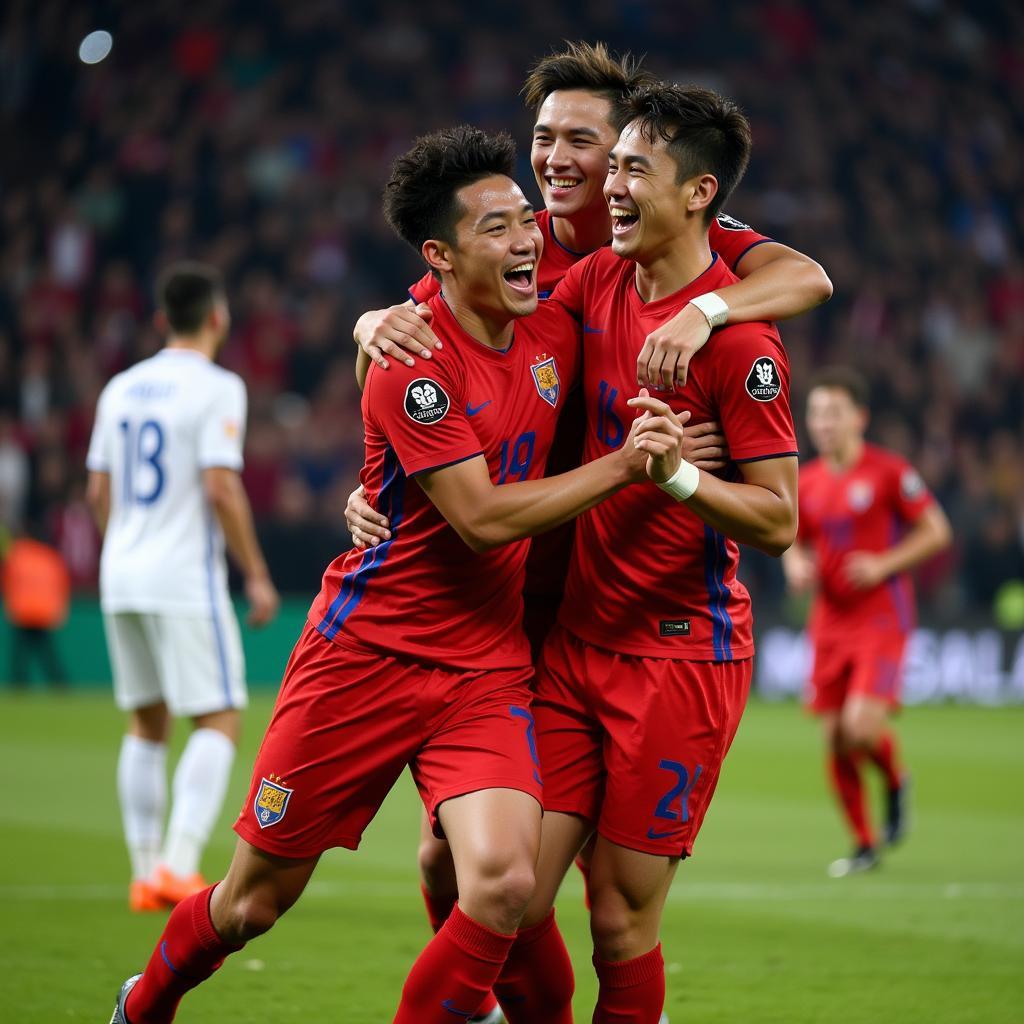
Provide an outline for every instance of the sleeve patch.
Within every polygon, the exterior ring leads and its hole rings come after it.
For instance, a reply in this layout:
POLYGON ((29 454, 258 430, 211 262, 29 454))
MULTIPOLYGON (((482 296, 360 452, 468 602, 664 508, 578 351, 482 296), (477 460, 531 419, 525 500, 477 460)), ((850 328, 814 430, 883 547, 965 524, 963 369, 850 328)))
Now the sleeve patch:
POLYGON ((757 402, 769 402, 775 400, 781 392, 782 382, 774 359, 769 356, 763 356, 755 359, 745 381, 745 388, 748 395, 757 402))
POLYGON ((405 395, 404 408, 408 417, 419 425, 431 425, 444 419, 450 409, 450 399, 440 384, 430 378, 417 378, 408 385, 405 395))
POLYGON ((719 226, 725 230, 738 231, 748 231, 752 230, 750 226, 736 219, 725 213, 719 213, 716 218, 719 226))
POLYGON ((925 484, 919 473, 914 468, 907 468, 902 472, 900 480, 900 491, 904 500, 911 501, 918 499, 925 492, 925 484))

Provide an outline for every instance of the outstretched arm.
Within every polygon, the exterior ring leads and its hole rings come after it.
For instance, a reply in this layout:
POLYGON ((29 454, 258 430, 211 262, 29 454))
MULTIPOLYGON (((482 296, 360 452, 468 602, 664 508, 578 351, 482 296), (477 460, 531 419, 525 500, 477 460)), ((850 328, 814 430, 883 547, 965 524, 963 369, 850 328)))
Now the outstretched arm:
MULTIPOLYGON (((808 256, 777 242, 763 242, 744 254, 735 270, 741 280, 713 292, 727 307, 725 323, 783 320, 797 316, 827 301, 832 296, 832 284, 823 268, 808 256)), ((685 385, 689 362, 709 338, 712 329, 710 319, 695 305, 688 303, 676 316, 648 335, 637 361, 637 384, 672 389, 675 384, 685 385)))

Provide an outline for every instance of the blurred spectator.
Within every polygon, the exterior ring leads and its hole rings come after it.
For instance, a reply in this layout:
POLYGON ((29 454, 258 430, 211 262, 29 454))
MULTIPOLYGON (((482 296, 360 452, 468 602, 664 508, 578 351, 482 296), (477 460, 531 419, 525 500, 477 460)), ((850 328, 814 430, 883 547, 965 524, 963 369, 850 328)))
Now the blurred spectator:
MULTIPOLYGON (((12 4, 0 31, 0 135, 6 155, 0 203, 0 524, 16 524, 30 510, 58 530, 77 584, 90 580, 88 546, 76 520, 76 482, 97 390, 109 376, 154 350, 149 291, 161 261, 185 254, 217 263, 227 277, 238 316, 225 360, 248 380, 252 405, 246 475, 261 526, 276 533, 270 556, 275 577, 306 560, 324 526, 336 546, 346 542, 335 498, 353 487, 361 459, 360 401, 351 380, 351 325, 362 310, 401 301, 422 268, 382 222, 379 197, 391 160, 421 131, 462 120, 511 129, 527 146, 531 122, 516 93, 530 61, 572 37, 604 40, 642 54, 665 77, 706 82, 736 98, 752 117, 754 158, 728 212, 821 260, 837 288, 831 303, 782 329, 792 362, 796 408, 809 373, 823 363, 854 362, 869 376, 876 401, 871 435, 916 463, 957 524, 958 556, 928 569, 922 604, 955 615, 990 608, 992 592, 1012 571, 1006 521, 1024 496, 1024 109, 1024 7, 1012 3, 738 0, 703 9, 698 26, 669 0, 611 0, 562 12, 541 0, 522 0, 514 20, 467 0, 437 0, 427 21, 409 0, 359 6, 310 0, 252 0, 247 6, 216 2, 186 15, 172 5, 107 5, 115 49, 100 66, 77 64, 76 7, 70 0, 12 4)), ((751 561, 748 571, 762 592, 778 592, 776 563, 751 561)), ((308 594, 305 569, 294 583, 308 594)))
POLYGON ((70 577, 60 554, 50 546, 28 535, 15 538, 8 547, 0 569, 0 591, 3 597, 5 614, 13 628, 10 674, 12 686, 26 687, 30 680, 33 660, 38 663, 48 684, 59 687, 65 685, 67 677, 57 650, 54 632, 66 621, 70 596, 70 577))

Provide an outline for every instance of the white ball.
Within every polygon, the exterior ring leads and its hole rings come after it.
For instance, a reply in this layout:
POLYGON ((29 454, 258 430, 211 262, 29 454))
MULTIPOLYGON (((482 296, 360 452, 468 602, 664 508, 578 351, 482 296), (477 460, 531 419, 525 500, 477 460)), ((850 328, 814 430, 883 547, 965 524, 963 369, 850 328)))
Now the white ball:
POLYGON ((108 56, 111 51, 113 42, 112 35, 104 30, 97 30, 88 34, 81 42, 78 53, 80 60, 86 64, 98 64, 108 56))

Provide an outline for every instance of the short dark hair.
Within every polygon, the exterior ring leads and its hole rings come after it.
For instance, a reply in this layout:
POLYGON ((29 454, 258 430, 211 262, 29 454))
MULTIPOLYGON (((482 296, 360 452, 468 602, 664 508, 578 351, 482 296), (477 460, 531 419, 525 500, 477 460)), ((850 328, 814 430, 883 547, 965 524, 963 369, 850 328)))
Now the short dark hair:
POLYGON ((619 100, 614 111, 615 124, 619 131, 637 121, 641 134, 652 145, 657 137, 663 139, 678 168, 676 179, 678 184, 699 173, 712 173, 718 181, 718 192, 704 213, 707 224, 717 214, 742 177, 751 155, 751 132, 748 120, 736 104, 712 90, 693 85, 683 86, 659 82, 641 87, 619 100))
POLYGON ((463 212, 456 193, 462 188, 484 178, 497 175, 512 176, 515 163, 515 143, 508 133, 488 133, 467 124, 430 133, 416 139, 411 149, 395 160, 383 196, 385 217, 396 233, 418 252, 427 239, 436 238, 454 244, 454 227, 463 212))
POLYGON ((842 390, 847 393, 856 406, 866 409, 870 406, 870 390, 866 377, 856 369, 846 366, 829 366, 816 371, 811 377, 807 394, 818 388, 842 390))
POLYGON ((174 333, 187 336, 197 333, 216 302, 226 296, 222 275, 216 268, 199 262, 181 261, 167 267, 160 275, 157 286, 158 303, 174 333))
POLYGON ((586 90, 603 96, 613 103, 629 92, 656 80, 651 73, 641 68, 641 61, 627 52, 617 57, 610 53, 605 43, 567 42, 565 51, 542 57, 531 67, 521 91, 527 106, 536 112, 551 93, 560 90, 586 90))

